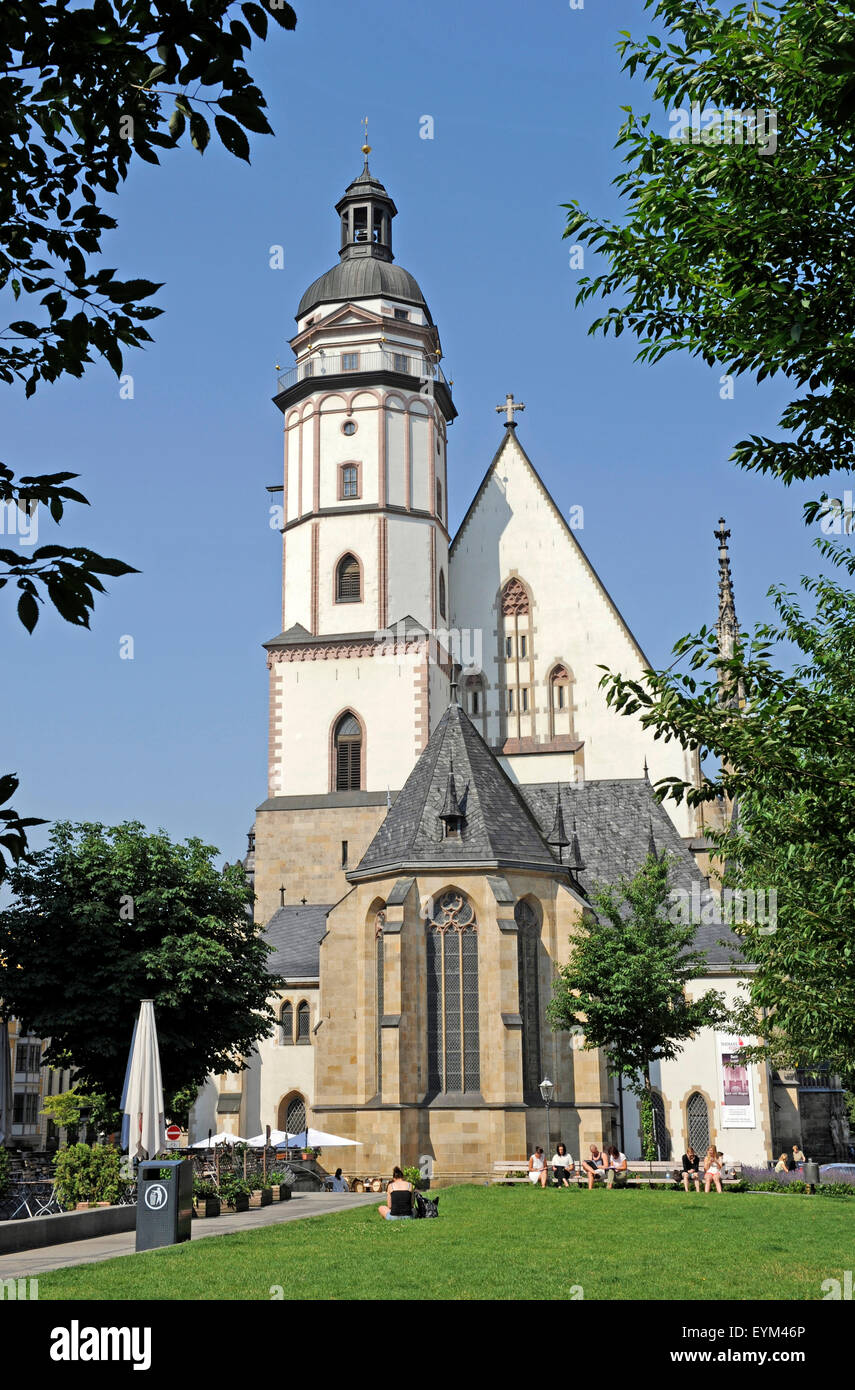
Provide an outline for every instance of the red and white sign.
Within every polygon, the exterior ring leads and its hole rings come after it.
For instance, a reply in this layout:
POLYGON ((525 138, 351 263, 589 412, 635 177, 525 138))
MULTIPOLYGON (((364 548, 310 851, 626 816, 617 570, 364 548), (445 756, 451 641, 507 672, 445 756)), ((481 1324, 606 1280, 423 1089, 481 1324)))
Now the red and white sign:
POLYGON ((165 1134, 167 1139, 171 1141, 176 1141, 180 1138, 181 1130, 179 1126, 174 1123, 166 1128, 165 1134))

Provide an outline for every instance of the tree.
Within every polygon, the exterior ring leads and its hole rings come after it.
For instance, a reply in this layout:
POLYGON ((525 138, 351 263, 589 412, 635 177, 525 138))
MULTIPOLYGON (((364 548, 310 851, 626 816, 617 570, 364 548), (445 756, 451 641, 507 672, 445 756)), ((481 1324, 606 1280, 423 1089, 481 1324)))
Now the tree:
POLYGON ((678 739, 683 746, 714 750, 721 763, 698 789, 672 777, 657 784, 658 793, 697 805, 723 796, 738 806, 736 823, 710 833, 727 865, 723 887, 775 897, 775 922, 733 922, 742 957, 755 968, 747 975, 748 1000, 738 1022, 739 1030, 763 1038, 748 1054, 792 1066, 826 1062, 845 1075, 855 1069, 855 771, 853 752, 855 721, 855 594, 826 579, 805 579, 802 588, 814 597, 815 613, 805 614, 794 597, 778 588, 772 591, 779 623, 757 626, 753 638, 743 633, 733 658, 721 660, 714 633, 704 630, 677 643, 673 652, 689 669, 646 672, 640 681, 610 674, 604 677, 608 702, 623 714, 636 716, 659 737, 678 739), (744 706, 721 700, 717 669, 731 688, 744 688, 744 706), (800 655, 789 674, 774 661, 782 646, 800 655))
POLYGON ((722 994, 711 990, 690 1001, 686 987, 707 972, 705 956, 693 948, 696 927, 671 921, 668 913, 669 871, 667 859, 650 852, 637 874, 614 885, 599 885, 591 897, 591 913, 586 913, 573 938, 571 959, 557 972, 547 1013, 554 1030, 584 1030, 584 1049, 604 1049, 611 1074, 622 1076, 641 1100, 642 1133, 645 1137, 645 1158, 654 1158, 650 1063, 677 1057, 685 1042, 705 1027, 716 1025, 727 1017, 722 994))
MULTIPOLYGON (((642 73, 671 120, 668 134, 655 129, 653 115, 628 112, 616 145, 625 150, 625 170, 613 181, 626 205, 626 219, 616 224, 570 205, 565 235, 605 256, 606 269, 580 281, 577 305, 601 296, 613 301, 589 332, 633 333, 641 343, 636 360, 654 364, 668 353, 684 350, 731 375, 753 374, 758 382, 781 373, 797 393, 780 415, 781 438, 753 435, 737 443, 731 456, 740 468, 765 472, 785 482, 826 476, 852 458, 855 433, 855 226, 851 214, 855 177, 851 120, 855 95, 855 13, 849 0, 784 0, 721 8, 709 0, 645 0, 666 33, 636 42, 626 33, 617 47, 628 73, 642 73)), ((829 557, 855 571, 852 550, 822 536, 818 544, 829 557)), ((804 507, 807 522, 833 507, 824 495, 804 507)))
MULTIPOLYGON (((124 349, 153 341, 145 325, 162 311, 146 302, 160 286, 141 278, 118 280, 116 270, 97 263, 103 235, 118 225, 106 209, 106 195, 116 194, 135 157, 158 164, 158 152, 178 146, 189 122, 190 143, 203 154, 212 134, 205 112, 213 113, 214 132, 228 151, 249 162, 248 132, 272 133, 264 112, 267 103, 243 64, 255 36, 265 40, 269 16, 285 30, 296 27, 295 11, 283 0, 237 4, 230 0, 157 0, 95 0, 88 6, 77 0, 14 0, 0 8, 0 290, 9 305, 9 321, 0 330, 0 381, 24 383, 26 395, 66 374, 79 377, 97 355, 121 375, 124 349)), ((0 589, 13 582, 18 591, 17 616, 30 633, 36 626, 43 592, 65 621, 88 628, 95 592, 105 592, 100 577, 136 573, 130 565, 79 546, 46 545, 26 553, 0 547, 0 589)), ((63 472, 17 478, 12 469, 0 463, 0 517, 31 516, 41 504, 58 523, 68 500, 87 505, 85 496, 67 485, 76 475, 63 472)), ((0 814, 0 884, 27 849, 26 828, 43 822, 8 809, 0 814)), ((0 778, 0 806, 8 801, 18 784, 13 773, 0 778)))
POLYGON ((113 1107, 120 1099, 135 1018, 142 998, 153 998, 168 1111, 186 1112, 184 1089, 202 1085, 208 1073, 241 1071, 256 1042, 268 1034, 275 1017, 267 999, 278 983, 265 966, 269 950, 248 913, 252 895, 240 864, 218 871, 212 862, 215 851, 197 839, 174 845, 165 833, 147 834, 140 823, 128 822, 116 827, 62 822, 52 827, 50 847, 12 870, 9 880, 16 902, 0 914, 0 954, 4 1007, 34 1034, 52 1039, 44 1057, 49 1065, 75 1067, 75 1086, 102 1093, 113 1107))

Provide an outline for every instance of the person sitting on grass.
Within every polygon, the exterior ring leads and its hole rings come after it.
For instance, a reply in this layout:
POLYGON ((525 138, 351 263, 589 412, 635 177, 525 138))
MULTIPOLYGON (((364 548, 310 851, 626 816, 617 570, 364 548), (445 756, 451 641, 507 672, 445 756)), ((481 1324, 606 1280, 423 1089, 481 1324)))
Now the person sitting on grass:
POLYGON ((547 1184, 548 1172, 543 1149, 538 1145, 530 1156, 528 1164, 528 1177, 531 1184, 535 1185, 539 1184, 545 1188, 547 1184))
POLYGON ((378 1212, 381 1217, 386 1220, 413 1219, 413 1189, 411 1184, 406 1180, 400 1167, 396 1166, 393 1170, 392 1178, 387 1187, 388 1204, 379 1205, 378 1212))
POLYGON ((700 1192, 700 1158, 690 1143, 682 1158, 682 1180, 685 1192, 689 1193, 690 1181, 694 1183, 696 1192, 700 1192))
POLYGON ((605 1161, 597 1146, 593 1143, 590 1147, 590 1155, 587 1160, 583 1160, 581 1166, 588 1179, 588 1191, 592 1190, 596 1178, 603 1178, 605 1174, 605 1161))
POLYGON ((560 1142, 552 1159, 553 1178, 557 1187, 570 1187, 570 1176, 575 1176, 575 1165, 572 1158, 568 1155, 564 1143, 560 1142))
POLYGON ((715 1146, 711 1145, 704 1160, 705 1186, 705 1193, 709 1193, 711 1185, 714 1181, 717 1193, 722 1194, 721 1173, 721 1161, 720 1156, 715 1146))
POLYGON ((626 1174, 628 1166, 626 1155, 618 1150, 617 1146, 611 1145, 606 1150, 607 1169, 605 1179, 607 1188, 613 1188, 616 1175, 626 1174))

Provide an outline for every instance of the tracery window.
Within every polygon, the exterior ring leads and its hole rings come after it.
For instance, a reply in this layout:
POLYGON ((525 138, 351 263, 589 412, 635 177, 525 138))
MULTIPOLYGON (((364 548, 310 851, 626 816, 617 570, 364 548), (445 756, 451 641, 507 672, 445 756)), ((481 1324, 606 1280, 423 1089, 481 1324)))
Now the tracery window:
POLYGON ((541 1062, 540 1018, 538 966, 541 918, 531 902, 523 900, 515 904, 514 915, 518 930, 518 973, 520 1012, 522 1021, 523 1091, 526 1098, 539 1096, 539 1085, 542 1077, 541 1062))
POLYGON ((427 926, 428 1088, 432 1093, 477 1092, 480 1088, 480 1063, 477 936, 475 913, 469 900, 459 890, 448 890, 434 900, 432 913, 427 926))
POLYGON ((501 596, 503 668, 502 678, 506 693, 503 703, 505 711, 505 736, 513 738, 529 737, 535 734, 533 711, 529 690, 533 677, 533 654, 531 636, 531 605, 528 591, 520 579, 514 575, 504 586, 501 596))
POLYGON ((558 663, 549 673, 549 696, 550 730, 551 736, 562 735, 572 735, 573 730, 572 723, 573 706, 572 697, 572 676, 569 670, 563 663, 558 663))
POLYGON ((705 1154, 711 1142, 710 1135, 709 1111, 706 1099, 698 1092, 694 1092, 689 1098, 687 1105, 687 1115, 688 1141, 699 1155, 705 1154))
POLYGON ((381 910, 377 915, 375 921, 376 953, 376 1087, 378 1094, 382 1091, 382 1021, 384 1010, 384 936, 385 912, 381 910))

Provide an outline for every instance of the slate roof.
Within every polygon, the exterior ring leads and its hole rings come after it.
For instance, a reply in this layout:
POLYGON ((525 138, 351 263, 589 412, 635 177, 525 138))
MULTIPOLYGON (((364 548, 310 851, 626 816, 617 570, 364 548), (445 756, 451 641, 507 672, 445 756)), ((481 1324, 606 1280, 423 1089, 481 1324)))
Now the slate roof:
MULTIPOLYGON (((693 883, 698 885, 703 903, 710 893, 690 851, 662 805, 655 800, 650 782, 646 779, 604 779, 560 786, 566 828, 571 835, 574 819, 584 869, 575 876, 588 895, 597 883, 615 883, 623 876, 628 878, 640 869, 649 850, 651 825, 656 852, 666 851, 671 859, 670 885, 691 892, 693 883)), ((695 945, 705 953, 710 966, 729 966, 733 954, 738 954, 738 941, 724 924, 699 924, 695 945), (723 938, 731 944, 724 948, 719 943, 723 938)), ((525 785, 519 788, 544 834, 549 834, 554 822, 557 790, 555 783, 525 785)))
POLYGON ((307 904, 281 906, 269 921, 264 932, 264 938, 274 949, 267 962, 269 973, 282 975, 287 979, 316 979, 319 973, 319 943, 327 928, 326 918, 333 904, 307 904))
POLYGON ((459 704, 449 705, 391 809, 357 867, 346 876, 353 883, 374 875, 438 866, 475 865, 556 869, 557 862, 542 837, 531 811, 459 704), (443 838, 442 811, 452 767, 459 801, 465 813, 465 825, 459 838, 443 838))

